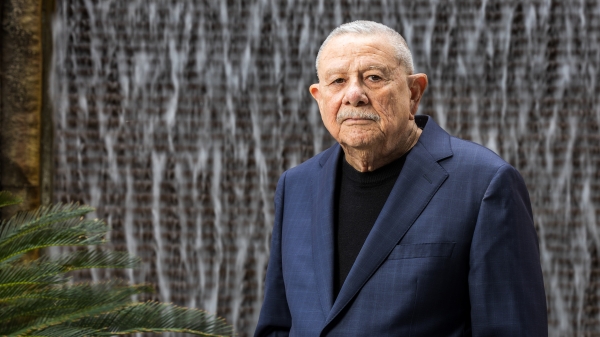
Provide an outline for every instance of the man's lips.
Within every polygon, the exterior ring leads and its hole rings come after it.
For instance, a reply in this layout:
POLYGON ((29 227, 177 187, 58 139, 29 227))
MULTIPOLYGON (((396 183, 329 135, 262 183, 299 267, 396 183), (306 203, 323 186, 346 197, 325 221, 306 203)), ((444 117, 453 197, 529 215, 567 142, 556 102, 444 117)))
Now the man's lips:
POLYGON ((355 117, 353 118, 347 118, 342 121, 342 123, 351 124, 363 124, 367 123, 374 122, 372 119, 368 118, 363 118, 355 117))

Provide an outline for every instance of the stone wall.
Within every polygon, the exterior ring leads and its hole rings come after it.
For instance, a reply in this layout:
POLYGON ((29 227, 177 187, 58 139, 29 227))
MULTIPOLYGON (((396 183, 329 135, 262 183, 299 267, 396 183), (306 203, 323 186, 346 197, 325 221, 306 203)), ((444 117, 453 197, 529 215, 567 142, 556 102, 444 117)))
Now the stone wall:
POLYGON ((4 217, 18 209, 31 209, 40 205, 40 148, 41 136, 42 82, 43 69, 42 64, 42 9, 40 0, 6 0, 1 3, 0 58, 0 190, 8 190, 25 200, 21 205, 0 210, 4 217))

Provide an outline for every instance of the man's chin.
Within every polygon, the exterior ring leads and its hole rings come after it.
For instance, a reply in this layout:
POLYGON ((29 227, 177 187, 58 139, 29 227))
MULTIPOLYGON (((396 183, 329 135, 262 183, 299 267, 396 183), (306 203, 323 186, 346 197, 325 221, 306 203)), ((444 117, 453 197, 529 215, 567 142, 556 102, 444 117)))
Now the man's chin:
POLYGON ((343 147, 347 148, 351 148, 355 150, 365 151, 376 150, 377 148, 382 146, 380 142, 371 135, 366 135, 358 136, 360 135, 355 135, 351 137, 342 137, 339 142, 343 147))

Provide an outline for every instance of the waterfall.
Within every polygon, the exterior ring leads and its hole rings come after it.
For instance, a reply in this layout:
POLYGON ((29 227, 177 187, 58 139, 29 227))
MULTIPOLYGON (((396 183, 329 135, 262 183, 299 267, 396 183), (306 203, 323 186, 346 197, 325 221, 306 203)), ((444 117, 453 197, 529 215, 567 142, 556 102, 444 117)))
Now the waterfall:
POLYGON ((376 20, 395 29, 405 37, 413 53, 415 69, 428 75, 430 81, 418 113, 432 115, 448 133, 486 145, 522 172, 531 196, 544 271, 551 336, 580 336, 600 330, 599 282, 600 275, 598 218, 600 214, 600 3, 589 1, 414 0, 410 1, 366 0, 299 1, 257 0, 203 1, 179 0, 67 0, 58 2, 53 24, 53 55, 49 87, 55 126, 54 201, 81 201, 98 209, 93 216, 104 218, 111 227, 111 246, 142 257, 144 268, 131 272, 95 271, 89 278, 120 276, 136 282, 151 282, 157 286, 155 299, 203 309, 224 316, 245 337, 253 331, 261 305, 272 223, 274 187, 280 174, 334 144, 321 122, 318 109, 307 89, 317 80, 313 61, 325 36, 340 23, 358 19, 376 20))

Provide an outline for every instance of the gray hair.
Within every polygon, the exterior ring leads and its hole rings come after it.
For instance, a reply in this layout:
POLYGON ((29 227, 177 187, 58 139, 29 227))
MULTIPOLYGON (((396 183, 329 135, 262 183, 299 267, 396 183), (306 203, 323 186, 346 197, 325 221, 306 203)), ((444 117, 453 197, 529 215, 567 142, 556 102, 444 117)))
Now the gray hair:
POLYGON ((340 25, 330 33, 321 46, 318 52, 315 64, 318 77, 318 69, 320 57, 323 50, 328 43, 332 38, 346 34, 375 35, 380 34, 388 37, 391 44, 396 50, 396 55, 399 63, 403 65, 408 74, 413 74, 414 70, 412 58, 412 55, 404 38, 396 31, 382 24, 371 21, 359 20, 340 25))

